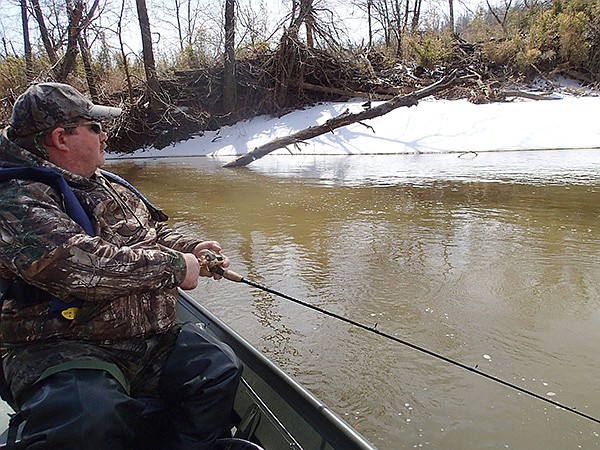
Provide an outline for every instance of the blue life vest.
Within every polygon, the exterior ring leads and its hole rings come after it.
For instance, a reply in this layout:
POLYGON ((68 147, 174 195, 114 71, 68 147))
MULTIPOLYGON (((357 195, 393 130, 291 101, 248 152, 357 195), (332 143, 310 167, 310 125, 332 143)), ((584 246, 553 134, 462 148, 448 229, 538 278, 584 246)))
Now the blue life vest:
MULTIPOLYGON (((69 217, 82 227, 88 235, 95 236, 94 227, 90 218, 75 195, 73 191, 61 174, 49 168, 25 166, 6 168, 0 168, 0 182, 15 179, 21 179, 44 183, 57 191, 61 194, 65 210, 69 217)), ((79 309, 83 304, 83 300, 77 299, 67 302, 55 296, 49 296, 49 314, 54 317, 61 317, 68 320, 73 320, 76 316, 79 309)), ((143 196, 140 192, 124 179, 108 171, 101 170, 102 175, 111 181, 118 183, 129 189, 147 206, 152 217, 158 221, 166 221, 168 217, 143 196)))

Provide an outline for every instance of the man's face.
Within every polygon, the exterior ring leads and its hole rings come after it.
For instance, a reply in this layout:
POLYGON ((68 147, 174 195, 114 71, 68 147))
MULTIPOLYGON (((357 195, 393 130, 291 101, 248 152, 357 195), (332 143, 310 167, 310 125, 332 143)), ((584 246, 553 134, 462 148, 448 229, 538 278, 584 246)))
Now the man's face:
POLYGON ((66 131, 63 135, 65 144, 69 149, 69 156, 66 169, 83 176, 89 177, 100 167, 104 164, 105 160, 104 156, 105 152, 107 136, 103 130, 100 123, 91 121, 82 118, 78 123, 66 125, 62 127, 66 131))

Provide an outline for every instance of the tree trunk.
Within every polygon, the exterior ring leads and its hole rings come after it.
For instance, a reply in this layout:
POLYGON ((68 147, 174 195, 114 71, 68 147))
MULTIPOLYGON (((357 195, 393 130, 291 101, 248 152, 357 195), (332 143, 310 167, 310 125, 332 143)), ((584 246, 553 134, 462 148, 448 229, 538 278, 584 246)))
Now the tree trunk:
POLYGON ((181 21, 181 11, 180 13, 181 6, 179 2, 179 0, 175 0, 175 9, 177 28, 178 35, 180 47, 180 52, 183 53, 184 49, 184 42, 182 26, 181 21))
POLYGON ((412 32, 416 32, 418 29, 419 25, 422 0, 415 0, 411 27, 412 27, 412 32))
POLYGON ((305 21, 305 25, 307 40, 307 47, 310 48, 314 48, 314 35, 313 26, 312 21, 313 23, 313 18, 312 16, 308 16, 305 21))
POLYGON ((65 54, 64 59, 57 73, 57 80, 61 82, 66 81, 67 77, 74 67, 78 50, 78 41, 81 30, 81 22, 83 14, 83 8, 84 6, 83 1, 77 1, 74 6, 70 14, 68 28, 67 48, 65 54))
POLYGON ((396 0, 394 4, 395 23, 396 37, 396 57, 398 60, 402 60, 403 54, 403 49, 402 47, 403 43, 403 39, 405 31, 405 27, 402 21, 402 15, 400 1, 396 0))
POLYGON ((96 103, 100 103, 100 99, 98 97, 98 92, 95 75, 93 71, 92 63, 91 54, 87 40, 83 34, 79 38, 78 42, 86 79, 91 99, 96 103))
POLYGON ((372 49, 373 43, 372 20, 372 0, 367 0, 367 8, 368 30, 368 47, 372 49))
POLYGON ((419 100, 449 87, 457 80, 456 75, 456 71, 452 73, 431 85, 406 95, 400 95, 387 102, 372 108, 367 109, 358 113, 351 114, 347 111, 336 117, 329 120, 322 125, 312 127, 302 130, 291 135, 273 140, 242 155, 223 166, 227 168, 245 166, 258 159, 276 150, 323 134, 332 132, 335 129, 354 123, 374 118, 385 114, 399 107, 415 106, 419 100))
POLYGON ((90 7, 89 11, 87 11, 82 19, 80 32, 78 38, 78 43, 84 69, 88 90, 92 99, 96 103, 100 103, 102 99, 99 99, 96 76, 93 69, 91 53, 86 35, 86 31, 97 8, 99 0, 95 0, 90 7))
POLYGON ((136 0, 136 4, 138 15, 138 19, 141 31, 143 58, 147 84, 147 91, 150 108, 150 113, 153 118, 157 118, 160 114, 161 109, 160 104, 160 84, 157 76, 155 62, 152 45, 151 29, 145 0, 136 0))
POLYGON ((454 0, 448 0, 449 2, 449 29, 450 33, 454 34, 455 19, 454 14, 454 0))
POLYGON ((124 16, 125 4, 125 0, 121 0, 121 8, 117 25, 117 35, 119 42, 119 47, 120 55, 122 60, 122 64, 123 70, 125 74, 125 80, 127 84, 128 96, 131 103, 133 104, 134 100, 133 82, 132 81, 128 63, 127 54, 125 50, 125 45, 123 40, 122 25, 122 20, 124 16))
POLYGON ((230 113, 235 109, 236 101, 236 72, 235 49, 235 0, 226 0, 225 5, 225 41, 224 64, 223 104, 223 109, 225 113, 230 113))
POLYGON ((31 82, 34 78, 33 64, 33 60, 32 51, 29 33, 28 15, 27 8, 27 0, 21 0, 20 2, 23 33, 24 50, 25 62, 25 68, 26 78, 27 82, 31 82))
POLYGON ((45 23, 44 17, 42 13, 40 5, 39 0, 32 0, 32 4, 39 30, 42 41, 52 67, 56 68, 58 64, 58 57, 55 50, 50 38, 48 30, 45 23))
MULTIPOLYGON (((313 0, 299 0, 298 16, 292 18, 292 23, 289 30, 290 35, 296 40, 301 26, 304 23, 311 22, 313 9, 313 0)), ((296 11, 296 3, 294 3, 293 13, 296 11)), ((306 26, 312 28, 312 25, 308 25, 306 26)), ((310 33, 312 38, 312 30, 310 33)))

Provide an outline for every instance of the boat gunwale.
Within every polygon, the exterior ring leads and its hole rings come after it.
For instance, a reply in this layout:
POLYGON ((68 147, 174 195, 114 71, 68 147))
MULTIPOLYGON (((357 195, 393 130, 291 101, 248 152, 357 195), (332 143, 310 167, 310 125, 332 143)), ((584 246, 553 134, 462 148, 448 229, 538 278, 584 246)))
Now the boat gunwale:
POLYGON ((267 380, 270 387, 279 395, 328 443, 335 449, 344 450, 378 450, 374 446, 314 395, 281 369, 224 322, 209 311, 193 297, 185 292, 180 291, 180 305, 195 317, 199 314, 205 317, 210 322, 204 324, 213 334, 231 347, 244 364, 262 379, 267 380))

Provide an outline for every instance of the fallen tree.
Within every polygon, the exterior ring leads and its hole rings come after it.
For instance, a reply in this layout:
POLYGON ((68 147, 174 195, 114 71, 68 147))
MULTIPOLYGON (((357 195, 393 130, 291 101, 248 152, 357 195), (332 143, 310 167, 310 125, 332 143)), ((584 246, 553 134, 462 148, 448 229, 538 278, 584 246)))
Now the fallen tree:
POLYGON ((284 137, 278 138, 251 150, 223 166, 228 168, 245 166, 258 159, 274 151, 292 144, 296 145, 301 142, 332 131, 336 129, 353 123, 357 123, 380 116, 400 107, 408 107, 417 105, 418 101, 424 98, 437 93, 451 86, 460 80, 464 80, 472 77, 469 75, 458 78, 456 70, 431 85, 404 95, 399 95, 386 102, 374 107, 370 107, 358 113, 350 113, 348 110, 318 126, 313 126, 284 137))

